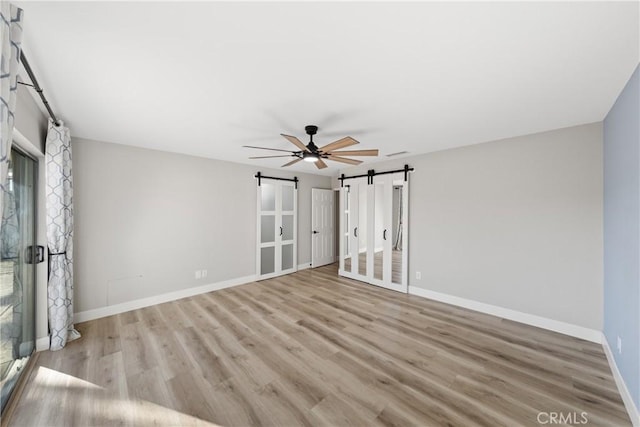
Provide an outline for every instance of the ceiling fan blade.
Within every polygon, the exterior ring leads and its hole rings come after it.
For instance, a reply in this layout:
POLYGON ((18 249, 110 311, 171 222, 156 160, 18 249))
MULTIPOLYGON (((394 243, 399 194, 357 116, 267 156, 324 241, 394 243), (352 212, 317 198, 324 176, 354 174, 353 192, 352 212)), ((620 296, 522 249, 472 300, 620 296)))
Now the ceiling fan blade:
POLYGON ((340 162, 348 164, 355 165, 361 164, 363 162, 360 160, 350 159, 331 155, 327 159, 330 160, 340 162))
POLYGON ((273 158, 291 157, 293 156, 291 155, 280 155, 276 156, 265 156, 253 157, 249 157, 249 159, 256 159, 273 158))
POLYGON ((301 158, 296 158, 296 159, 281 166, 284 167, 290 166, 302 160, 301 158))
POLYGON ((349 136, 347 136, 322 147, 318 150, 325 152, 325 153, 334 150, 347 147, 352 145, 359 144, 359 142, 353 138, 349 136))
POLYGON ((309 151, 305 145, 296 137, 291 135, 281 134, 281 135, 301 150, 304 151, 309 151))
POLYGON ((321 159, 318 159, 315 163, 316 167, 319 169, 323 169, 328 167, 326 163, 321 159))
POLYGON ((379 150, 377 149, 371 149, 369 150, 363 150, 341 151, 333 151, 328 154, 334 155, 343 156, 378 156, 379 150))
POLYGON ((245 145, 241 147, 247 148, 258 149, 275 151, 279 151, 292 153, 294 152, 290 150, 276 149, 263 147, 251 146, 247 146, 245 145))

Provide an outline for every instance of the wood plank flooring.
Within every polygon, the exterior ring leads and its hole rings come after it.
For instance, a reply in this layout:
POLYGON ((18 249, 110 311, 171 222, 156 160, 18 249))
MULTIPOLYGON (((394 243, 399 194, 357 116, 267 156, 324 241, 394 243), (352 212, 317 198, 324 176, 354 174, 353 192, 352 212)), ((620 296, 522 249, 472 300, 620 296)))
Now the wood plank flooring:
POLYGON ((539 425, 537 414, 553 412, 580 418, 584 412, 589 425, 626 426, 630 424, 600 345, 475 312, 337 277, 337 267, 333 265, 171 302, 77 325, 84 337, 58 352, 41 352, 10 425, 199 425, 344 426, 348 425, 493 426, 539 425))

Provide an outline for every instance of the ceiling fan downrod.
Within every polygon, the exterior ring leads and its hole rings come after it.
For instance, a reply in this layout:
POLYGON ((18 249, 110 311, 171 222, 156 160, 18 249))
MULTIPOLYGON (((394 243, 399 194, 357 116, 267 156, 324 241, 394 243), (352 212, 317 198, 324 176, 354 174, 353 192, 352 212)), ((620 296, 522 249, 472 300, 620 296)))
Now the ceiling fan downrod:
POLYGON ((308 125, 304 127, 306 132, 310 137, 310 141, 308 145, 307 143, 307 148, 313 153, 317 152, 318 151, 318 147, 314 144, 313 139, 313 135, 317 134, 318 127, 314 125, 308 125))

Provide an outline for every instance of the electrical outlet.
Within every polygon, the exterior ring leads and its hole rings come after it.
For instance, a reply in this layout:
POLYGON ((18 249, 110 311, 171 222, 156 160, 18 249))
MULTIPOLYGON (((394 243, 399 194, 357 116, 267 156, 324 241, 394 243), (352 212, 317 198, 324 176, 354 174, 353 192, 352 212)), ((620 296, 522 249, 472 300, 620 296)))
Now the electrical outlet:
POLYGON ((205 268, 203 271, 202 269, 202 275, 201 273, 202 278, 206 278, 208 274, 208 272, 205 268))
POLYGON ((416 278, 417 280, 421 280, 421 272, 417 271, 416 274, 416 278))
POLYGON ((618 336, 617 339, 617 349, 619 354, 623 353, 622 352, 622 341, 621 337, 618 336))
POLYGON ((195 279, 200 279, 202 276, 202 272, 200 270, 196 270, 195 273, 195 279))

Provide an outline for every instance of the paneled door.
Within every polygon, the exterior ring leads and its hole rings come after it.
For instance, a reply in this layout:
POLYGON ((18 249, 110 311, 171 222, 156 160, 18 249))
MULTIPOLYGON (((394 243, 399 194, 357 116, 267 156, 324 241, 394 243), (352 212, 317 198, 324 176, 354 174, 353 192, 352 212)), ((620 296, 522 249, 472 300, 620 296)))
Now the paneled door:
POLYGON ((314 189, 312 191, 312 261, 311 265, 313 268, 333 263, 335 259, 334 226, 334 218, 335 214, 334 207, 334 191, 326 189, 314 189))
POLYGON ((11 152, 8 174, 3 201, 2 223, 0 233, 0 336, 1 407, 4 408, 35 347, 35 247, 36 232, 35 234, 36 161, 13 148, 11 152))
POLYGON ((339 227, 339 251, 338 255, 339 263, 339 275, 348 276, 352 271, 352 240, 351 236, 352 230, 352 223, 351 218, 353 211, 351 203, 352 199, 350 192, 351 186, 347 185, 340 188, 339 193, 339 213, 340 217, 338 221, 339 227))
POLYGON ((297 271, 297 191, 295 183, 286 181, 271 180, 263 177, 257 189, 257 236, 256 271, 260 280, 291 273, 297 271))
POLYGON ((371 189, 365 177, 351 180, 341 189, 340 202, 340 210, 342 217, 340 223, 341 232, 339 273, 344 276, 364 281, 369 281, 369 277, 372 273, 372 259, 368 246, 371 233, 367 225, 370 221, 369 207, 371 196, 371 189))
POLYGON ((352 179, 340 191, 340 224, 339 275, 363 281, 378 286, 406 293, 408 289, 408 181, 404 181, 403 173, 397 174, 382 174, 374 176, 372 182, 365 178, 352 179))
POLYGON ((374 234, 372 238, 373 274, 369 282, 375 285, 406 293, 408 289, 408 271, 407 267, 408 255, 408 243, 407 239, 408 223, 408 181, 404 181, 402 173, 398 174, 378 175, 373 178, 373 192, 372 209, 373 215, 372 226, 374 234))

